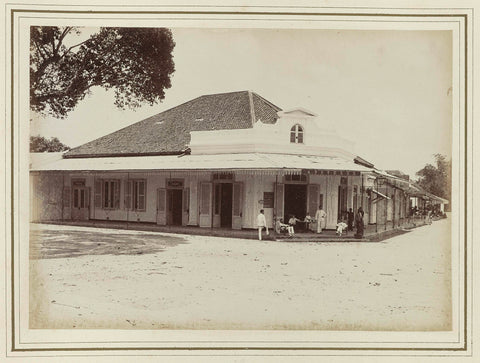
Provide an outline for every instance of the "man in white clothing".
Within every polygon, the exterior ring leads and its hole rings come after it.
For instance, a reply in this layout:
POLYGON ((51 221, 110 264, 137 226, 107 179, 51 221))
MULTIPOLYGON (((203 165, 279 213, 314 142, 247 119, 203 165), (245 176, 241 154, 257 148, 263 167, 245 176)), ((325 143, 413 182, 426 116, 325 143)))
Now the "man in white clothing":
POLYGON ((268 227, 266 221, 265 215, 264 214, 264 210, 262 209, 258 215, 257 217, 257 221, 258 233, 259 240, 262 240, 262 231, 264 227, 266 228, 266 232, 267 236, 269 234, 268 227))
POLYGON ((315 218, 317 222, 317 233, 322 233, 322 228, 325 222, 326 212, 319 206, 315 216, 315 218))

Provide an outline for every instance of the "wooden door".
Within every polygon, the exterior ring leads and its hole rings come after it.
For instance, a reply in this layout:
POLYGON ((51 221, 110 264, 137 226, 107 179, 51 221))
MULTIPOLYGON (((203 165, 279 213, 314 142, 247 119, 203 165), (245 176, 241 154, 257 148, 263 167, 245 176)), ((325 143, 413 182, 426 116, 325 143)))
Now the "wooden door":
MULTIPOLYGON (((284 217, 284 184, 277 184, 275 192, 275 216, 277 220, 279 219, 283 219, 284 217)), ((286 223, 289 221, 283 221, 286 223)))
POLYGON ((157 224, 162 225, 166 225, 166 211, 167 207, 166 194, 166 189, 164 188, 161 188, 157 189, 157 224))
POLYGON ((221 198, 222 184, 220 183, 217 183, 213 184, 214 193, 213 198, 213 221, 212 226, 215 228, 219 228, 221 225, 221 204, 222 200, 221 198))
POLYGON ((74 187, 72 191, 73 191, 73 203, 71 213, 73 220, 89 220, 89 189, 86 187, 74 187))
POLYGON ((308 197, 307 206, 307 213, 313 218, 314 218, 319 204, 318 200, 319 190, 319 185, 314 184, 310 184, 309 186, 308 184, 308 190, 307 199, 308 197))
POLYGON ((212 227, 212 183, 208 182, 203 182, 205 183, 200 183, 199 194, 199 227, 212 227))
POLYGON ((189 220, 190 197, 190 189, 188 188, 184 188, 183 191, 183 206, 182 221, 182 225, 187 225, 189 220))
POLYGON ((242 229, 242 218, 243 212, 242 214, 243 198, 243 183, 235 182, 237 183, 233 183, 232 202, 232 229, 242 229))

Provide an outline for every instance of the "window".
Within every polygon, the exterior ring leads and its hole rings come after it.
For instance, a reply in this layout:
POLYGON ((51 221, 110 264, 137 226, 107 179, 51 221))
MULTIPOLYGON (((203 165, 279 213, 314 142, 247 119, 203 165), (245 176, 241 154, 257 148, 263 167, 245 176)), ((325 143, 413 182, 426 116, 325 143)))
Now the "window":
POLYGON ((95 208, 102 209, 120 209, 120 181, 117 179, 96 179, 95 182, 94 194, 95 208))
POLYGON ((138 179, 136 180, 130 180, 126 181, 125 196, 125 208, 137 211, 146 211, 146 181, 143 179, 138 179))
POLYGON ((303 143, 303 134, 304 132, 302 126, 301 126, 297 124, 291 128, 290 137, 290 142, 293 143, 303 143))
POLYGON ((103 185, 103 195, 102 202, 103 200, 102 207, 105 209, 119 209, 120 185, 119 180, 104 180, 103 185))

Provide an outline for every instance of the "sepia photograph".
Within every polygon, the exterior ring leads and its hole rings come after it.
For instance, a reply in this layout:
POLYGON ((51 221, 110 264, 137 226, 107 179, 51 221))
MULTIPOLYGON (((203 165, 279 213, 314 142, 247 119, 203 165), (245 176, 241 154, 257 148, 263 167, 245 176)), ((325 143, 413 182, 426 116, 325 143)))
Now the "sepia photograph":
POLYGON ((145 361, 174 358, 203 362, 206 357, 274 361, 278 358, 331 356, 341 361, 417 357, 465 357, 473 354, 475 256, 473 249, 474 230, 473 159, 473 8, 395 8, 353 7, 347 4, 245 4, 132 4, 69 4, 55 0, 35 5, 17 0, 0 7, 5 23, 5 109, 5 178, 5 249, 5 290, 5 351, 8 358, 108 361, 138 356, 145 361))
POLYGON ((61 26, 31 26, 30 35, 31 184, 30 275, 30 328, 204 329, 442 331, 452 329, 450 197, 451 193, 452 31, 381 31, 289 29, 88 28, 61 26))

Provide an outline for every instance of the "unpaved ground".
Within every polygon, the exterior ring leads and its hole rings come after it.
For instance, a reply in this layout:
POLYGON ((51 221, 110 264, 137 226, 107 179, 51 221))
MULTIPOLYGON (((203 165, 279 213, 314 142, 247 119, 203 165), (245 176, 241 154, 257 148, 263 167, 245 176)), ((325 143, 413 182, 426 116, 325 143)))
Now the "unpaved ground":
POLYGON ((451 316, 449 220, 442 220, 379 243, 296 243, 248 240, 76 227, 31 224, 30 328, 115 328, 244 329, 450 330, 451 316))

